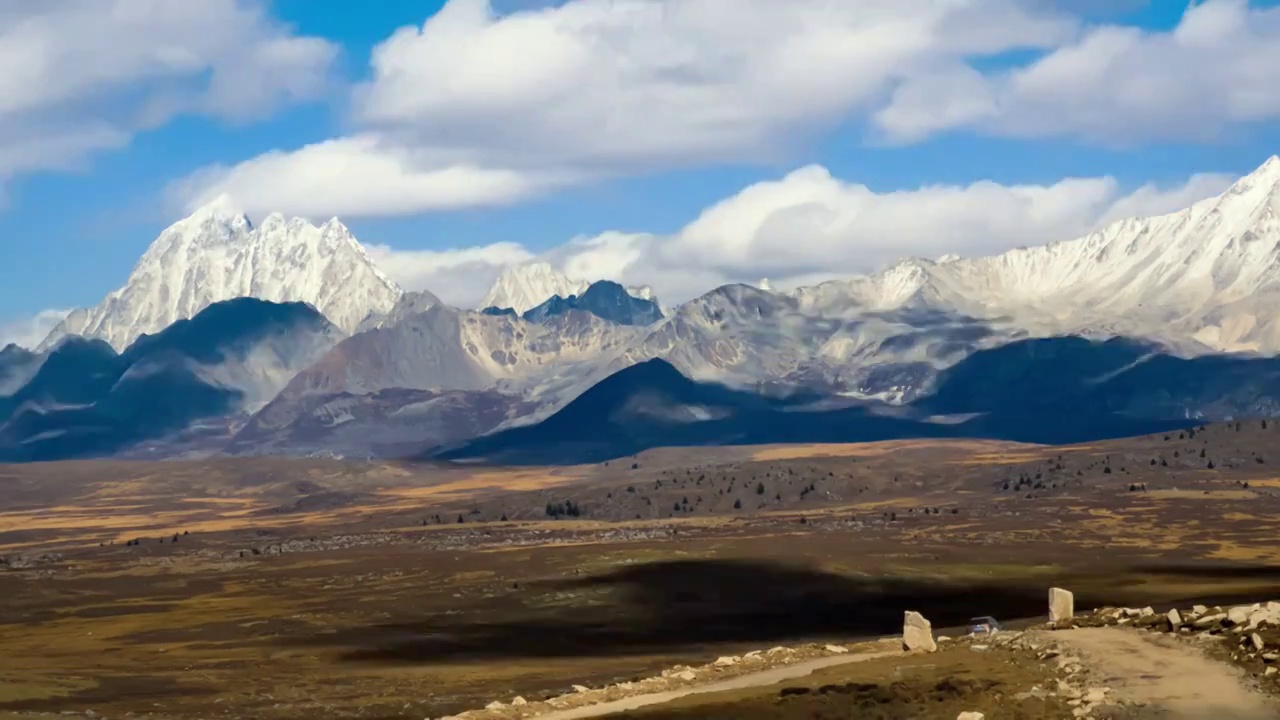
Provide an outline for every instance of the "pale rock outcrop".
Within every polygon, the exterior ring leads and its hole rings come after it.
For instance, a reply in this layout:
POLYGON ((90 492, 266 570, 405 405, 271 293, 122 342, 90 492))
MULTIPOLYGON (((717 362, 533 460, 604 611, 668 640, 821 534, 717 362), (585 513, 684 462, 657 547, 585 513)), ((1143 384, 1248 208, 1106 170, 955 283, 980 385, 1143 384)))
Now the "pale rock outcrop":
POLYGON ((1053 623, 1071 619, 1074 615, 1074 598, 1072 593, 1062 588, 1051 588, 1048 595, 1049 609, 1049 620, 1053 623))
POLYGON ((908 651, 917 651, 934 652, 938 649, 932 633, 931 623, 920 614, 913 611, 906 611, 904 615, 903 636, 903 646, 908 651))

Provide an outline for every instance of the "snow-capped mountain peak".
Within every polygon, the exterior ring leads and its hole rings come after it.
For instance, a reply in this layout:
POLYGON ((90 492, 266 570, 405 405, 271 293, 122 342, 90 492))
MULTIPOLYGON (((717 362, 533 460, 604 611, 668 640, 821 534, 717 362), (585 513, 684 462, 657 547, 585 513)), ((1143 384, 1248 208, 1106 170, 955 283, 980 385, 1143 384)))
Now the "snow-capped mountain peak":
POLYGON ((1193 340, 1218 350, 1280 350, 1280 323, 1268 309, 1280 299, 1280 158, 1273 157, 1218 196, 1201 201, 1184 210, 1155 217, 1121 219, 1080 238, 978 258, 947 258, 936 263, 916 258, 906 258, 878 272, 799 289, 793 294, 808 311, 829 315, 921 305, 978 318, 1001 317, 1036 335, 1104 329, 1142 337, 1193 340))
MULTIPOLYGON (((572 279, 546 261, 534 261, 508 267, 499 276, 477 309, 493 307, 514 309, 519 315, 538 306, 555 296, 567 299, 570 295, 581 295, 594 280, 572 279)), ((651 286, 626 286, 627 294, 640 299, 659 302, 651 286)))
POLYGON ((531 262, 508 267, 499 276, 481 303, 480 309, 489 307, 512 308, 519 314, 541 304, 553 296, 566 297, 579 294, 586 289, 588 283, 571 279, 547 262, 531 262))
POLYGON ((243 296, 278 302, 297 301, 309 303, 345 332, 351 332, 371 313, 387 313, 402 293, 399 287, 376 268, 360 244, 336 217, 318 228, 303 219, 271 214, 257 228, 225 198, 218 198, 162 231, 137 263, 124 286, 108 295, 97 307, 73 311, 41 345, 46 348, 70 333, 103 339, 121 351, 142 334, 152 334, 179 320, 189 318, 214 303, 243 296))

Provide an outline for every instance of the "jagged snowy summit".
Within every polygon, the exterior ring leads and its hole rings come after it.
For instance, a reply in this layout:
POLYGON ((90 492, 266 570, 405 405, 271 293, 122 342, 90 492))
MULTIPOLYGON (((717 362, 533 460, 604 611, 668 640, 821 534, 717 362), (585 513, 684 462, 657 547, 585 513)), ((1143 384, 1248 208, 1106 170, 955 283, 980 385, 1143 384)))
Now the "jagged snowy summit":
POLYGON ((401 289, 376 267, 361 244, 336 217, 317 227, 303 218, 287 219, 277 212, 267 216, 257 228, 224 197, 219 197, 164 230, 141 257, 123 287, 112 292, 97 306, 72 312, 40 346, 46 349, 68 334, 101 338, 120 351, 141 335, 158 332, 177 320, 189 318, 214 303, 244 296, 273 301, 299 301, 309 303, 345 332, 351 332, 369 315, 389 312, 401 295, 401 289))

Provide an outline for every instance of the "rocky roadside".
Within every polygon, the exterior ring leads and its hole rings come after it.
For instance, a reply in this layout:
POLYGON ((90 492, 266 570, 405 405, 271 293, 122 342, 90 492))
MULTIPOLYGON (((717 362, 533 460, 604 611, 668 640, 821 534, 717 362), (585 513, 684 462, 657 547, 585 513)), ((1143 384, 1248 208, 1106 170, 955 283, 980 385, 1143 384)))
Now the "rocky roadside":
POLYGON ((1179 638, 1202 646, 1212 654, 1245 670, 1255 681, 1259 689, 1269 694, 1280 695, 1280 602, 1270 601, 1230 607, 1196 605, 1192 607, 1159 613, 1150 607, 1136 608, 1105 607, 1055 623, 1053 627, 1057 629, 1088 627, 1126 626, 1179 638))
MULTIPOLYGON (((1272 602, 1226 608, 1201 606, 1158 613, 1153 609, 1105 607, 1085 614, 1074 614, 1070 593, 1057 589, 1050 596, 1050 622, 1025 631, 1002 631, 956 638, 934 637, 929 621, 916 612, 905 612, 902 637, 855 645, 809 645, 753 651, 740 656, 726 656, 699 667, 676 666, 648 679, 596 688, 575 686, 572 694, 535 700, 518 697, 440 720, 520 720, 639 696, 693 688, 823 658, 849 654, 902 650, 914 654, 930 654, 942 648, 962 649, 975 653, 1007 653, 1008 662, 1042 662, 1051 681, 1024 690, 1021 695, 1061 702, 1073 719, 1088 720, 1134 717, 1143 708, 1125 703, 1107 684, 1107 678, 1071 648, 1069 633, 1056 632, 1082 628, 1126 627, 1164 634, 1185 643, 1216 648, 1215 654, 1247 670, 1265 693, 1280 694, 1280 603, 1272 602)), ((980 712, 962 712, 957 720, 984 720, 980 712)))
POLYGON ((1073 718, 1095 718, 1099 711, 1117 706, 1111 690, 1091 671, 1086 662, 1066 649, 1046 630, 1037 628, 1023 632, 997 632, 987 636, 965 636, 956 642, 968 644, 971 651, 985 652, 996 647, 1011 650, 1027 659, 1047 664, 1056 677, 1051 687, 1034 687, 1026 692, 1032 695, 1061 698, 1071 710, 1073 718))
POLYGON ((809 644, 792 647, 774 647, 767 650, 757 650, 734 656, 723 656, 710 663, 698 666, 676 665, 655 676, 632 682, 625 682, 596 688, 574 685, 572 693, 543 699, 530 699, 518 696, 508 700, 497 700, 482 708, 444 717, 439 720, 516 720, 615 701, 637 696, 681 690, 820 659, 847 655, 857 652, 873 652, 900 648, 900 643, 894 639, 853 645, 809 644))

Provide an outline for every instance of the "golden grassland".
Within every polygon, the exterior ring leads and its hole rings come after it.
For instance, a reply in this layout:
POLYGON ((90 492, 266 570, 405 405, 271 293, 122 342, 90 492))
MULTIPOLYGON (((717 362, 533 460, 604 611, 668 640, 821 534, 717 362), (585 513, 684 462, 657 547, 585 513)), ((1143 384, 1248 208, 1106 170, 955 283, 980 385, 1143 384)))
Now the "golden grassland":
POLYGON ((437 717, 519 694, 534 697, 651 674, 676 663, 705 662, 723 654, 803 641, 845 641, 890 629, 906 605, 928 609, 961 602, 960 615, 1040 613, 1046 586, 1059 584, 1077 591, 1078 603, 1158 605, 1195 598, 1280 598, 1280 479, 1253 458, 1270 444, 1224 446, 1234 435, 1210 435, 1176 445, 1185 456, 1206 447, 1222 460, 1217 467, 1151 465, 1152 458, 1172 456, 1175 443, 1161 438, 1060 449, 965 441, 660 450, 601 466, 501 469, 396 464, 264 460, 169 464, 95 463, 0 468, 0 491, 13 500, 0 515, 0 556, 58 550, 64 560, 0 575, 0 717, 90 710, 109 717, 148 713, 158 720, 219 716, 252 718, 437 717), (605 510, 622 501, 638 503, 643 490, 663 512, 685 496, 719 499, 718 511, 634 519, 631 505, 611 516, 552 522, 541 513, 547 501, 579 498, 605 510), (319 544, 282 555, 242 556, 247 547, 354 536, 370 542, 319 544), (781 500, 733 513, 727 477, 754 502, 756 482, 767 482, 781 500), (1002 491, 1002 480, 1046 472, 1051 463, 1066 466, 1052 488, 1002 491), (450 522, 475 506, 479 520, 450 522), (150 537, 143 547, 122 547, 123 540, 150 537), (1101 475, 1102 459, 1113 458, 1115 473, 1101 475), (176 546, 157 538, 189 531, 176 546), (445 515, 444 524, 421 525, 427 515, 445 515), (823 491, 798 496, 813 482, 823 491))
MULTIPOLYGON (((823 457, 875 457, 912 450, 940 451, 950 453, 988 455, 997 457, 1026 448, 1038 447, 1003 441, 922 439, 918 440, 898 440, 864 443, 832 444, 805 444, 774 446, 765 446, 751 453, 751 459, 758 461, 771 461, 823 457)), ((1033 453, 1027 457, 1039 457, 1033 453)))

